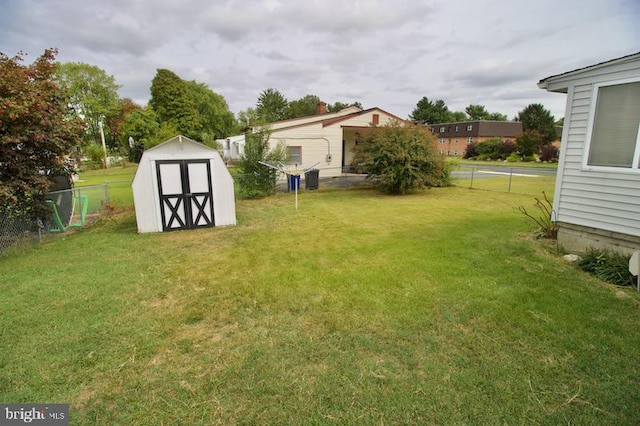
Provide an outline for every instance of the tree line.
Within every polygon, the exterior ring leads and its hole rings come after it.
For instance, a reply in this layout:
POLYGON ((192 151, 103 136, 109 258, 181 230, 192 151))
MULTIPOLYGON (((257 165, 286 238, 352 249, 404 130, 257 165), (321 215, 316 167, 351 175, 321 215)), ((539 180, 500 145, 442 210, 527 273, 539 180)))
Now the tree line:
POLYGON ((444 100, 438 99, 434 101, 430 100, 425 96, 418 101, 416 106, 410 114, 409 119, 414 122, 425 124, 433 124, 455 122, 471 120, 485 120, 508 121, 507 116, 498 112, 488 112, 484 105, 479 105, 471 104, 465 108, 465 111, 450 111, 444 100))
MULTIPOLYGON (((73 153, 100 158, 102 154, 101 141, 103 137, 109 149, 122 155, 139 156, 143 150, 180 134, 215 147, 215 140, 237 134, 248 127, 276 121, 315 114, 320 98, 312 93, 290 102, 278 89, 268 88, 260 93, 254 107, 250 107, 234 116, 223 96, 213 91, 205 84, 192 80, 184 80, 171 70, 159 68, 150 84, 151 96, 147 105, 140 105, 129 98, 121 98, 117 93, 121 87, 112 75, 95 66, 79 62, 60 63, 56 61, 57 50, 49 49, 32 63, 26 66, 20 53, 12 58, 0 52, 0 203, 4 210, 13 209, 35 213, 42 204, 48 188, 46 173, 68 172, 64 159, 73 153)), ((424 96, 418 103, 408 119, 423 123, 432 123, 471 119, 507 120, 503 113, 489 113, 483 105, 469 105, 464 112, 450 112, 443 100, 431 101, 424 96)), ((539 105, 522 111, 516 119, 522 121, 531 146, 547 141, 552 133, 549 121, 550 113, 539 105), (536 124, 530 128, 528 122, 536 124)), ((326 103, 328 113, 352 106, 363 108, 359 102, 326 103)))

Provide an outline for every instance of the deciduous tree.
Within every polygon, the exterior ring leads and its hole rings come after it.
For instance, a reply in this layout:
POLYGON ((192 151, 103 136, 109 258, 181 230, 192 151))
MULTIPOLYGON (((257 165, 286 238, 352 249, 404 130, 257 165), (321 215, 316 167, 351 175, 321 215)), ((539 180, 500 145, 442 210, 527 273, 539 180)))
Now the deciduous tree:
POLYGON ((3 214, 8 215, 33 217, 48 213, 43 201, 50 185, 46 175, 51 172, 63 171, 65 166, 65 157, 80 141, 82 133, 82 123, 71 108, 69 95, 57 84, 54 74, 56 67, 55 57, 57 50, 46 50, 43 55, 29 65, 22 65, 23 60, 20 55, 10 58, 0 52, 0 208, 3 214))
POLYGON ((310 116, 315 114, 317 105, 321 102, 320 98, 318 96, 309 94, 297 100, 291 101, 288 106, 288 112, 287 114, 288 118, 294 118, 301 117, 310 116))
POLYGON ((117 135, 111 135, 109 126, 106 126, 107 122, 117 111, 119 98, 118 91, 120 87, 116 82, 114 77, 98 67, 80 62, 70 62, 57 65, 56 79, 62 87, 66 88, 69 94, 71 103, 75 110, 84 121, 85 125, 85 143, 101 143, 99 122, 103 120, 107 143, 112 146, 117 146, 117 135))
POLYGON ((264 127, 254 132, 248 132, 245 137, 245 142, 244 153, 240 160, 239 165, 242 173, 239 178, 239 182, 243 195, 248 198, 255 198, 273 195, 275 192, 277 180, 277 170, 266 166, 262 162, 277 164, 278 162, 287 163, 287 154, 286 147, 282 144, 278 144, 275 149, 269 150, 269 142, 270 132, 268 128, 264 127))
POLYGON ((228 105, 224 97, 216 93, 204 84, 193 81, 185 82, 189 96, 192 100, 199 115, 203 137, 201 137, 202 142, 208 137, 212 139, 228 137, 234 134, 237 131, 235 118, 233 114, 229 109, 228 105))
POLYGON ((158 69, 151 83, 151 96, 149 103, 157 115, 160 124, 169 123, 177 129, 179 133, 196 140, 200 138, 202 130, 202 126, 199 114, 194 100, 190 95, 186 84, 181 78, 171 71, 166 69, 158 69))
MULTIPOLYGON (((130 113, 126 118, 122 128, 123 139, 125 137, 127 145, 129 137, 133 138, 134 144, 138 145, 142 145, 146 148, 150 148, 158 143, 157 136, 160 129, 156 113, 149 106, 146 109, 136 110, 130 113)), ((175 134, 169 137, 175 136, 175 134)))
POLYGON ((124 127, 128 116, 132 114, 133 112, 142 110, 142 107, 129 98, 123 98, 118 100, 117 104, 112 114, 108 117, 107 122, 108 131, 112 138, 112 143, 119 148, 122 152, 126 154, 126 148, 128 145, 128 135, 124 135, 124 127))

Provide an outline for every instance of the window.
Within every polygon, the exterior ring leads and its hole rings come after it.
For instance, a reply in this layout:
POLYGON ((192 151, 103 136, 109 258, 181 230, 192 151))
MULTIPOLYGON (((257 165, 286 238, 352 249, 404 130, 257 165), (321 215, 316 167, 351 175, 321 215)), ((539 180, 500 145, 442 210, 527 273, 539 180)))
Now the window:
POLYGON ((593 115, 592 126, 586 140, 589 141, 587 165, 592 166, 625 168, 636 169, 640 168, 640 81, 619 84, 597 85, 594 89, 593 115))
POLYGON ((458 156, 458 151, 456 150, 454 150, 454 155, 457 156, 458 156))
POLYGON ((467 137, 467 144, 469 144, 473 143, 473 137, 467 137))
POLYGON ((459 127, 457 124, 455 127, 455 132, 458 132, 459 131, 459 127))
POLYGON ((445 132, 445 127, 440 127, 439 131, 442 133, 445 132))
POLYGON ((455 139, 455 144, 458 144, 459 142, 459 140, 457 139, 455 139))
POLYGON ((440 138, 439 141, 440 144, 445 144, 445 138, 440 138))
POLYGON ((288 146, 288 152, 290 160, 289 159, 289 164, 293 164, 300 165, 302 164, 302 147, 300 146, 288 146))
POLYGON ((468 125, 467 126, 467 131, 471 131, 473 130, 473 126, 474 125, 470 124, 468 125))
POLYGON ((378 125, 379 123, 379 114, 373 114, 372 119, 373 117, 373 125, 378 125))

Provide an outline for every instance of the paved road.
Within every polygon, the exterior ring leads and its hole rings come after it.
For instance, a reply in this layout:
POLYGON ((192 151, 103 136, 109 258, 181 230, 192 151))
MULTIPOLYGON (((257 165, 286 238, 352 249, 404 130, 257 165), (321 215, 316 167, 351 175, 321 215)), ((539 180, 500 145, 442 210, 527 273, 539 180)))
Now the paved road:
POLYGON ((474 179, 479 179, 495 177, 507 176, 511 175, 515 177, 555 176, 557 170, 553 169, 530 168, 526 167, 512 167, 490 166, 468 166, 460 166, 459 170, 454 171, 453 174, 454 179, 471 179, 472 175, 474 179))

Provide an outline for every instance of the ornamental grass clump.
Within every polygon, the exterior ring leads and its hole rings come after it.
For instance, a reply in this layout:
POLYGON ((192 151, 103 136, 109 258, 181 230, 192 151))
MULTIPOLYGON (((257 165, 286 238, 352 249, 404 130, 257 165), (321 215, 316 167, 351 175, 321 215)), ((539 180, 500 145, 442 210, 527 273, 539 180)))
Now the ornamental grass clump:
POLYGON ((634 286, 634 276, 629 271, 629 257, 611 250, 589 248, 579 261, 578 266, 583 270, 595 276, 600 279, 609 283, 621 286, 634 286))

